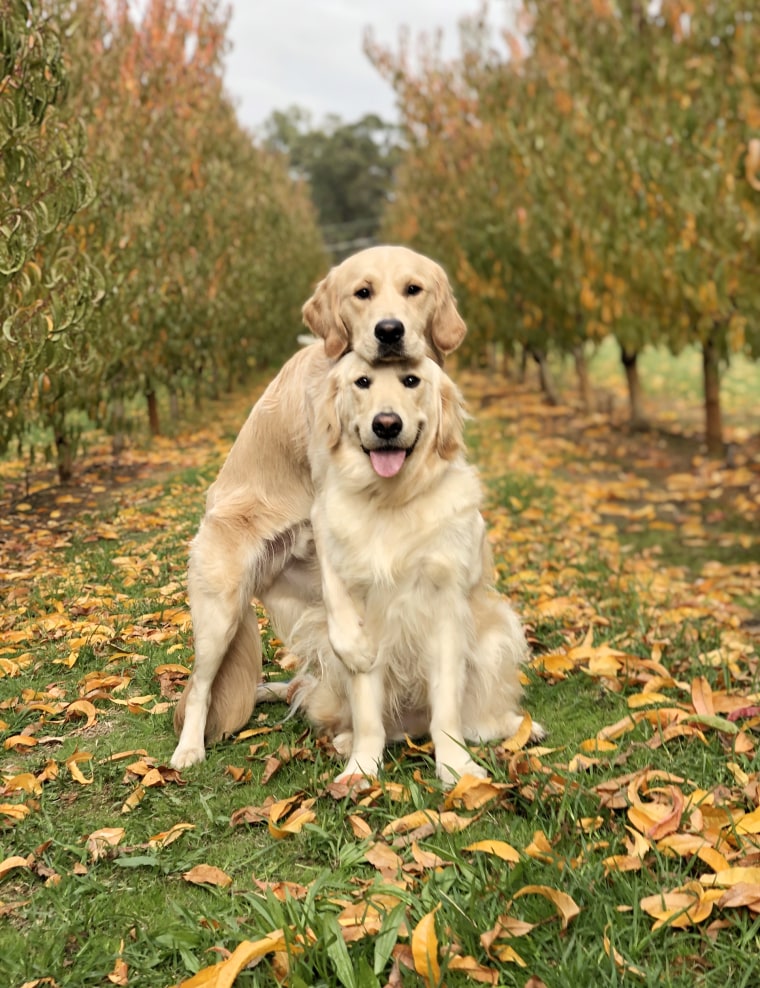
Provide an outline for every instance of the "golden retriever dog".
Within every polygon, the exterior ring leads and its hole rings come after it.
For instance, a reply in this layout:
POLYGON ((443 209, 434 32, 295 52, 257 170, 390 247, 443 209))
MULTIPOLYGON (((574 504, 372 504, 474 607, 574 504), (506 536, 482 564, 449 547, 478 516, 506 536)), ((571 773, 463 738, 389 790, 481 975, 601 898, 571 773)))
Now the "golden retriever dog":
POLYGON ((279 635, 285 639, 306 604, 319 600, 320 586, 309 521, 314 492, 309 452, 315 400, 324 389, 331 365, 349 349, 371 362, 417 360, 427 352, 439 362, 462 341, 466 331, 444 270, 432 260, 403 247, 381 246, 362 251, 332 268, 303 307, 304 323, 321 340, 297 352, 281 369, 252 410, 207 496, 205 515, 190 550, 188 585, 195 649, 194 671, 175 711, 174 726, 180 737, 170 763, 177 769, 189 766, 205 758, 205 744, 241 729, 251 717, 261 673, 261 645, 253 597, 264 603, 279 635))
MULTIPOLYGON (((521 725, 519 669, 528 652, 520 621, 506 600, 490 589, 491 559, 481 511, 481 488, 476 470, 466 462, 463 450, 463 404, 455 385, 430 358, 372 365, 357 353, 348 353, 331 370, 323 399, 318 404, 310 451, 316 490, 311 516, 322 580, 323 601, 307 609, 293 631, 293 649, 306 663, 293 685, 294 701, 314 724, 332 734, 337 750, 349 758, 337 780, 377 776, 387 738, 430 734, 434 743, 437 776, 447 785, 463 774, 487 775, 471 757, 464 740, 480 742, 511 737, 521 725)), ((534 722, 532 738, 543 737, 543 727, 534 722)))

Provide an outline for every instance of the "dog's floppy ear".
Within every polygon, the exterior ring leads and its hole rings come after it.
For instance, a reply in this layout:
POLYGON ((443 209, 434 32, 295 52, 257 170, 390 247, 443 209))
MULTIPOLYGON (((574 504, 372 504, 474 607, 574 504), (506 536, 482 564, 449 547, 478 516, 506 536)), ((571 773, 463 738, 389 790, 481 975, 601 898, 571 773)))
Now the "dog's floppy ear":
POLYGON ((430 329, 431 341, 436 350, 445 355, 456 349, 464 338, 467 331, 467 327, 456 306, 456 301, 447 277, 442 268, 438 270, 435 280, 435 309, 432 317, 430 329))
POLYGON ((336 374, 332 373, 328 377, 326 383, 326 390, 318 404, 316 416, 315 432, 324 442, 327 449, 332 450, 338 446, 342 432, 342 392, 340 383, 336 374))
POLYGON ((339 300, 335 289, 333 273, 331 271, 316 287, 313 294, 302 307, 302 315, 305 325, 316 335, 324 339, 327 358, 338 358, 348 349, 350 341, 348 331, 339 314, 339 300))
POLYGON ((439 418, 438 429, 436 439, 436 451, 441 458, 451 461, 464 447, 464 440, 463 435, 464 429, 465 411, 462 395, 450 379, 441 372, 439 418))

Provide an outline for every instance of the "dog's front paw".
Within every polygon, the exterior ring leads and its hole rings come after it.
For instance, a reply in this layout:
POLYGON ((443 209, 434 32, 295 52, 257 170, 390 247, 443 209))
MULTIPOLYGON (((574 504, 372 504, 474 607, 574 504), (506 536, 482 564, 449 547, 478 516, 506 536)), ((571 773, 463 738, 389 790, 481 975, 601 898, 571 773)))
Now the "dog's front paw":
POLYGON ((436 761, 436 772, 437 776, 447 787, 451 787, 462 777, 466 775, 481 779, 488 778, 488 772, 470 758, 467 758, 454 764, 449 760, 446 764, 436 761))
POLYGON ((356 673, 367 673, 373 668, 376 657, 359 623, 353 628, 339 627, 331 627, 329 631, 329 638, 332 649, 346 668, 350 671, 356 673))
POLYGON ((201 762, 205 760, 206 754, 204 747, 186 746, 179 744, 176 748, 170 760, 170 766, 175 769, 180 770, 201 762))
POLYGON ((336 777, 335 781, 344 783, 354 788, 361 789, 369 787, 371 780, 377 778, 380 769, 381 759, 372 754, 352 754, 342 772, 336 777))

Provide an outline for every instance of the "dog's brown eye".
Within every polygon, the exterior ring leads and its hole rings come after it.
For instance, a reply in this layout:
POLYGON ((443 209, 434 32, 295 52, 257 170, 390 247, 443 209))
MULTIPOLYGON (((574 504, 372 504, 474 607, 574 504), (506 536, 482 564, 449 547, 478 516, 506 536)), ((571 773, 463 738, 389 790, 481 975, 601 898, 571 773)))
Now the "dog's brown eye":
POLYGON ((406 375, 402 380, 403 385, 407 388, 416 388, 420 383, 420 378, 415 375, 406 375))
POLYGON ((361 299, 366 299, 370 298, 371 294, 369 287, 362 287, 357 290, 354 294, 355 297, 361 299))
POLYGON ((422 292, 422 287, 416 284, 408 284, 406 291, 407 296, 416 296, 422 292))
POLYGON ((371 383, 370 379, 366 376, 362 376, 355 381, 355 386, 361 389, 367 389, 370 387, 371 383))

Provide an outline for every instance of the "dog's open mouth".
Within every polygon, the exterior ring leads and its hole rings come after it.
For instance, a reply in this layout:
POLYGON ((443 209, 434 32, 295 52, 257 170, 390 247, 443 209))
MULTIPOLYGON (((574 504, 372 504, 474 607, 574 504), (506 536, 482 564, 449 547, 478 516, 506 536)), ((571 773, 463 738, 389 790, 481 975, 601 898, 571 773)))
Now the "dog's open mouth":
POLYGON ((362 446, 364 453, 368 455, 371 464, 376 474, 382 478, 392 478, 400 472, 406 460, 414 451, 424 426, 420 425, 413 442, 410 447, 403 447, 388 445, 372 449, 362 446))

